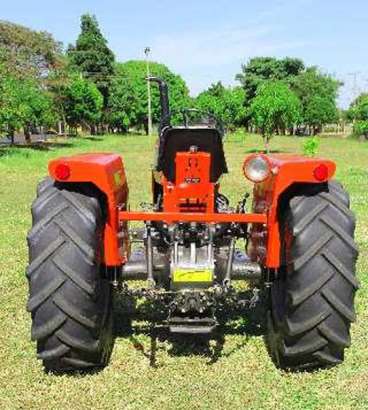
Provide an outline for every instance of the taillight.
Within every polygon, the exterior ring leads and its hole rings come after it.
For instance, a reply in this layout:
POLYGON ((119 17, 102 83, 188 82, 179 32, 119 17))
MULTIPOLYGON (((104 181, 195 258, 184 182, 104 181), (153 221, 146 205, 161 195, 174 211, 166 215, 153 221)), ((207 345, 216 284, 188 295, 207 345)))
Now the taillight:
POLYGON ((55 169, 55 175, 57 179, 62 180, 66 180, 70 177, 71 171, 69 166, 65 164, 58 164, 55 169))
POLYGON ((243 171, 246 178, 253 182, 258 183, 263 181, 267 179, 271 172, 271 167, 269 161, 262 155, 257 155, 248 158, 244 163, 243 167, 243 171))
POLYGON ((313 174, 316 180, 320 181, 321 182, 327 180, 328 176, 328 167, 324 164, 320 164, 314 169, 313 174))

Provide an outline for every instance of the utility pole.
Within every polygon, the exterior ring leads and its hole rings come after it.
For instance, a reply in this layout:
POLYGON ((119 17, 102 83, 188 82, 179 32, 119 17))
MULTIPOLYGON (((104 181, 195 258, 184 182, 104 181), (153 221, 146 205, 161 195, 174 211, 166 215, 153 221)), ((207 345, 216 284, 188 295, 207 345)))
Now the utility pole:
POLYGON ((145 47, 144 51, 146 58, 146 66, 147 82, 147 86, 148 106, 148 135, 152 135, 152 121, 151 102, 151 98, 150 81, 147 79, 150 77, 149 58, 149 54, 151 50, 150 47, 145 47))
MULTIPOLYGON (((348 73, 349 76, 352 76, 353 80, 351 95, 351 103, 355 102, 359 94, 359 92, 357 82, 358 75, 361 73, 357 71, 356 72, 348 73)), ((353 122, 353 126, 355 125, 356 121, 356 119, 354 115, 353 122)))
POLYGON ((358 88, 358 84, 357 80, 360 73, 361 72, 358 71, 354 72, 348 73, 348 76, 350 76, 353 78, 353 82, 350 93, 352 101, 354 101, 358 96, 360 91, 358 88))

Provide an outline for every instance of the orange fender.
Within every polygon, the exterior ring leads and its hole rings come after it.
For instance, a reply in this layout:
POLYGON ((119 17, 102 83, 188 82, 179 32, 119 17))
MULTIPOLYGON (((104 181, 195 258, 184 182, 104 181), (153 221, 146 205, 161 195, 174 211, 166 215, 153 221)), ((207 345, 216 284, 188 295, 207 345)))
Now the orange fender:
POLYGON ((331 179, 335 173, 336 167, 334 162, 326 159, 318 158, 310 158, 302 156, 285 154, 264 155, 269 160, 271 167, 271 174, 264 182, 254 184, 253 197, 253 213, 267 213, 267 223, 262 225, 258 224, 254 224, 251 229, 251 234, 249 252, 251 259, 260 263, 269 268, 276 268, 280 266, 280 238, 278 214, 278 208, 281 195, 293 184, 312 183, 323 183, 331 179), (317 173, 322 164, 326 172, 325 178, 322 181, 317 173))
POLYGON ((125 263, 129 255, 128 237, 119 237, 118 231, 126 232, 126 229, 120 229, 118 216, 119 210, 126 210, 128 198, 128 187, 124 168, 122 158, 116 154, 108 153, 95 153, 93 154, 84 154, 59 158, 49 163, 49 173, 52 178, 63 183, 91 183, 97 187, 106 197, 107 211, 107 218, 104 233, 104 243, 103 262, 108 266, 117 266, 125 263))

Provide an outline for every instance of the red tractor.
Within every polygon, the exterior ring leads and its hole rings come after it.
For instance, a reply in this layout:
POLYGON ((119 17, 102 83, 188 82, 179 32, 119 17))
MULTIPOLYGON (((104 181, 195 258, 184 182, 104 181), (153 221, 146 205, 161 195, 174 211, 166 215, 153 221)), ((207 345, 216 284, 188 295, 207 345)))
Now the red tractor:
POLYGON ((128 199, 128 186, 122 158, 115 154, 87 154, 60 158, 49 162, 49 176, 40 183, 32 207, 33 225, 28 236, 30 262, 27 270, 30 292, 27 308, 32 315, 32 340, 37 341, 37 353, 47 370, 63 371, 104 366, 108 363, 113 343, 113 321, 112 296, 114 291, 145 298, 161 305, 166 313, 165 322, 172 333, 209 334, 218 326, 217 309, 231 303, 254 305, 262 288, 267 295, 267 342, 271 356, 278 367, 294 370, 326 367, 341 363, 344 358, 344 349, 350 345, 350 323, 355 320, 354 297, 358 284, 355 274, 357 247, 354 241, 355 218, 349 208, 349 198, 341 184, 332 180, 336 165, 330 160, 283 154, 272 155, 254 154, 247 157, 243 165, 244 176, 254 184, 251 212, 247 212, 246 194, 234 208, 220 191, 219 179, 227 170, 222 141, 222 131, 213 118, 195 125, 188 123, 189 110, 183 112, 184 122, 182 126, 172 126, 166 83, 160 79, 149 78, 159 84, 162 110, 156 163, 152 173, 152 203, 142 211, 130 211, 128 199), (248 300, 239 300, 239 293, 232 283, 237 280, 249 280, 253 290, 248 300), (128 280, 146 280, 148 284, 144 289, 128 288, 128 280), (246 241, 246 253, 235 248, 238 238, 246 241), (143 229, 129 228, 129 221, 142 221, 143 229), (141 241, 144 250, 131 251, 131 243, 141 241))

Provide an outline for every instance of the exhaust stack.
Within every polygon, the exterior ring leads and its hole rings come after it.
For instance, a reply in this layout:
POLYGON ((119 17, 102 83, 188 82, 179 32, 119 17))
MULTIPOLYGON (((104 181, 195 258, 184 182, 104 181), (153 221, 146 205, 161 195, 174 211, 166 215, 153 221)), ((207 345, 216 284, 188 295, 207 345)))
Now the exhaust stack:
POLYGON ((166 82, 160 78, 151 76, 147 77, 147 81, 154 82, 158 83, 159 87, 160 97, 161 117, 160 122, 160 128, 159 132, 161 132, 163 128, 167 127, 165 126, 170 126, 170 111, 169 106, 168 87, 166 82))

